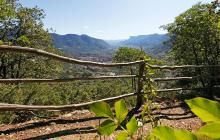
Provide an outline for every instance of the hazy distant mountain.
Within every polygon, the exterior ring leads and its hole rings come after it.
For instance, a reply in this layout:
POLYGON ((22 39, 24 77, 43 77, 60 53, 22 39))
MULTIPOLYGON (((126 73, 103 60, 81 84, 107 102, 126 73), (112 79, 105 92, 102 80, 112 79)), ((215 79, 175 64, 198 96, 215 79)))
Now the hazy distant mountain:
POLYGON ((55 47, 61 50, 74 56, 91 55, 100 55, 105 54, 110 52, 111 46, 103 40, 94 38, 87 35, 79 35, 73 34, 61 35, 53 33, 51 35, 53 39, 53 43, 55 47))
POLYGON ((91 37, 87 35, 79 35, 73 34, 61 35, 53 33, 51 35, 53 39, 54 46, 59 49, 69 54, 82 59, 92 60, 103 61, 107 61, 111 60, 111 56, 114 50, 121 46, 125 46, 137 48, 141 48, 149 54, 149 55, 157 57, 161 57, 165 55, 170 49, 170 46, 164 45, 164 42, 168 40, 170 38, 165 34, 153 34, 149 35, 131 36, 129 39, 125 40, 103 40, 91 37))
POLYGON ((123 40, 105 40, 105 42, 107 42, 110 46, 111 44, 112 49, 113 47, 114 49, 119 47, 121 42, 125 41, 125 39, 123 40))
POLYGON ((132 36, 127 40, 120 42, 120 44, 125 45, 136 47, 140 47, 149 48, 160 45, 163 45, 163 42, 167 41, 170 38, 165 34, 153 34, 149 35, 146 35, 132 36))
MULTIPOLYGON (((110 45, 114 45, 116 48, 122 46, 126 46, 136 48, 141 48, 146 51, 149 55, 157 57, 161 57, 165 55, 170 49, 170 46, 164 44, 164 42, 168 41, 169 40, 169 36, 165 34, 152 34, 151 35, 147 35, 131 36, 129 39, 125 40, 117 41, 118 42, 114 41, 112 42, 114 43, 110 45)), ((111 43, 110 41, 107 42, 111 43)))

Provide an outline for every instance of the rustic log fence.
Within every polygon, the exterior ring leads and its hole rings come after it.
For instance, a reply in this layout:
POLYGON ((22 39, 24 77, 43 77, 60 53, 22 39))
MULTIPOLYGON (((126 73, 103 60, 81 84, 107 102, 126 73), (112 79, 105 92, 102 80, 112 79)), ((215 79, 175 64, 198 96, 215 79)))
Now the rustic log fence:
MULTIPOLYGON (((24 83, 50 83, 71 82, 81 80, 86 80, 84 81, 93 80, 101 80, 112 79, 133 78, 137 78, 137 90, 133 93, 124 94, 119 96, 111 97, 99 100, 78 104, 65 105, 57 106, 51 106, 29 105, 24 105, 14 104, 0 103, 0 111, 14 111, 21 110, 19 111, 38 110, 67 110, 80 109, 85 108, 94 103, 102 101, 107 101, 105 102, 113 101, 133 96, 137 96, 136 104, 136 108, 140 108, 143 102, 142 95, 147 93, 143 93, 143 83, 145 75, 144 74, 144 70, 147 65, 150 69, 167 70, 185 69, 194 68, 199 68, 197 69, 213 67, 220 68, 220 65, 193 65, 171 66, 165 66, 151 65, 147 63, 147 61, 142 60, 133 62, 123 63, 104 63, 88 61, 84 61, 71 58, 62 56, 44 51, 32 48, 22 47, 16 46, 0 45, 0 52, 5 52, 28 53, 36 55, 45 57, 67 63, 87 66, 106 67, 137 66, 139 67, 139 71, 138 75, 127 75, 107 76, 85 77, 81 77, 62 79, 5 79, 0 79, 0 83, 7 83, 11 84, 24 83)), ((152 79, 157 82, 171 81, 176 80, 191 80, 200 76, 194 77, 176 77, 156 78, 152 79)), ((180 88, 176 88, 172 89, 160 89, 156 92, 168 92, 175 91, 192 90, 205 89, 203 88, 188 89, 180 88)))

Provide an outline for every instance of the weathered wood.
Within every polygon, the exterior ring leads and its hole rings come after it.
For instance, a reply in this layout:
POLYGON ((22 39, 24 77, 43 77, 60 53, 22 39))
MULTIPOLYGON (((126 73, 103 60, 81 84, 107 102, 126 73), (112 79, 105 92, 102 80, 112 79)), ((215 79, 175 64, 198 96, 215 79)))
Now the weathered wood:
MULTIPOLYGON (((193 77, 172 77, 158 78, 153 78, 154 81, 157 82, 169 81, 182 80, 190 80, 200 78, 203 76, 195 76, 193 77)), ((218 76, 214 77, 208 76, 209 77, 204 76, 205 78, 214 79, 220 79, 220 77, 218 76)))
POLYGON ((206 68, 215 67, 219 67, 220 69, 220 65, 188 65, 174 66, 163 66, 155 65, 151 65, 147 63, 146 64, 147 66, 153 69, 157 69, 164 70, 162 69, 171 70, 182 69, 197 68, 206 68))
POLYGON ((191 80, 195 78, 196 77, 167 77, 165 78, 154 78, 152 79, 156 82, 167 81, 180 80, 191 80))
MULTIPOLYGON (((24 105, 14 104, 0 103, 0 111, 25 111, 34 110, 32 111, 39 110, 55 111, 70 110, 77 109, 81 109, 88 108, 90 105, 95 103, 104 101, 105 102, 110 102, 118 100, 124 98, 140 95, 147 94, 149 93, 143 93, 143 91, 139 92, 141 93, 130 93, 118 96, 102 99, 85 103, 79 104, 66 105, 60 106, 49 106, 31 105, 24 105)), ((156 91, 159 93, 161 93, 175 91, 192 90, 198 90, 211 89, 209 88, 176 88, 172 89, 161 89, 156 91)), ((214 87, 216 88, 220 88, 220 87, 214 87)))
POLYGON ((91 105, 98 102, 103 102, 101 101, 106 102, 114 101, 124 98, 134 96, 136 96, 137 93, 130 93, 126 94, 118 96, 107 98, 99 100, 88 102, 87 103, 75 104, 59 106, 48 106, 32 105, 22 105, 14 104, 0 103, 0 111, 13 111, 20 110, 24 111, 33 110, 50 110, 54 111, 59 110, 70 110, 77 109, 88 108, 90 104, 91 105))
POLYGON ((66 57, 51 53, 41 50, 37 49, 24 47, 16 46, 0 45, 0 50, 5 51, 15 52, 26 53, 36 54, 37 55, 46 57, 50 58, 64 62, 71 63, 71 64, 88 65, 102 67, 108 67, 125 66, 129 66, 144 63, 142 62, 146 62, 146 65, 153 69, 164 69, 173 70, 177 69, 194 68, 203 68, 216 67, 220 67, 220 65, 191 65, 173 66, 165 66, 151 65, 149 64, 145 61, 144 60, 131 62, 125 63, 104 63, 88 61, 79 60, 68 57, 66 57))
POLYGON ((133 78, 139 77, 135 75, 118 75, 116 76, 104 76, 88 77, 78 77, 74 78, 58 79, 0 79, 0 83, 8 83, 12 84, 23 83, 55 83, 70 82, 82 80, 86 81, 93 80, 101 80, 116 79, 133 78))
MULTIPOLYGON (((9 84, 26 83, 59 83, 66 82, 81 81, 98 80, 118 79, 133 78, 137 78, 140 76, 136 75, 118 75, 116 76, 105 76, 87 77, 78 77, 74 78, 58 79, 34 79, 30 78, 22 79, 0 79, 0 83, 4 83, 6 84, 11 83, 9 84)), ((190 80, 195 79, 200 77, 201 76, 197 76, 193 77, 172 77, 158 78, 154 78, 152 79, 156 82, 162 82, 178 80, 190 80)), ((208 78, 219 79, 220 77, 216 76, 218 77, 210 77, 208 78)), ((144 79, 144 74, 143 77, 144 79)))
POLYGON ((139 65, 139 76, 137 82, 137 88, 136 92, 137 94, 137 98, 136 103, 135 110, 137 110, 142 106, 143 102, 143 97, 141 93, 143 89, 143 78, 145 67, 145 62, 144 62, 140 64, 139 65))
POLYGON ((125 66, 129 66, 138 64, 143 63, 143 61, 139 61, 124 63, 104 63, 88 61, 79 60, 68 57, 66 57, 51 53, 42 50, 31 48, 15 46, 1 45, 0 46, 0 50, 5 51, 16 52, 25 53, 29 53, 50 58, 56 60, 73 64, 86 65, 101 67, 108 67, 125 66))

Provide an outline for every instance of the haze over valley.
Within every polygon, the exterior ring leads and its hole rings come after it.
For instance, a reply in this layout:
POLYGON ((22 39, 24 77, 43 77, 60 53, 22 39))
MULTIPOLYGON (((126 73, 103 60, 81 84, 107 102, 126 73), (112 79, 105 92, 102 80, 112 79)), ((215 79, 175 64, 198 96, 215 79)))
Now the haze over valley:
POLYGON ((113 53, 115 51, 120 47, 124 46, 128 46, 128 47, 141 49, 151 56, 159 58, 164 56, 169 50, 171 46, 165 45, 165 42, 169 39, 168 35, 164 34, 154 34, 146 35, 132 36, 128 39, 120 40, 104 40, 95 38, 87 35, 83 35, 71 34, 61 35, 53 33, 51 33, 51 35, 53 39, 53 43, 55 47, 64 52, 74 57, 75 57, 87 60, 106 61, 110 61, 113 53))

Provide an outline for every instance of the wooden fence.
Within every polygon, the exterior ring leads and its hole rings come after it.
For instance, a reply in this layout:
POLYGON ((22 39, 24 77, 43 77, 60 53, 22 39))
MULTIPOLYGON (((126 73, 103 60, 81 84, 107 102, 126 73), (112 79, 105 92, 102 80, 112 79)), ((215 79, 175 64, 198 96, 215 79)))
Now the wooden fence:
MULTIPOLYGON (((101 80, 110 79, 133 78, 137 78, 137 88, 135 92, 113 97, 103 99, 80 104, 76 104, 57 106, 51 106, 29 105, 24 105, 14 104, 0 103, 0 111, 15 111, 19 110, 23 111, 32 110, 68 110, 85 108, 94 103, 102 101, 107 101, 105 102, 113 101, 124 98, 133 96, 137 96, 137 105, 139 108, 142 104, 142 95, 148 93, 144 93, 143 90, 144 72, 145 67, 147 66, 152 69, 165 70, 187 69, 190 68, 197 68, 201 69, 202 68, 215 67, 220 68, 220 65, 193 65, 171 66, 165 66, 151 65, 147 63, 148 62, 143 60, 134 62, 122 63, 104 63, 88 61, 84 61, 71 58, 58 55, 41 50, 30 48, 16 46, 0 45, 0 51, 5 52, 10 51, 8 52, 24 53, 28 53, 49 58, 63 62, 87 66, 106 67, 131 66, 135 66, 139 68, 139 72, 138 75, 127 75, 107 76, 85 77, 80 77, 65 79, 0 79, 0 83, 8 83, 12 84, 23 83, 49 83, 70 82, 80 80, 101 80)), ((158 82, 164 81, 181 80, 191 80, 198 77, 175 77, 157 78, 152 79, 158 82)), ((173 88, 175 89, 161 89, 157 90, 158 93, 163 92, 179 91, 186 90, 198 90, 196 89, 173 88)))

